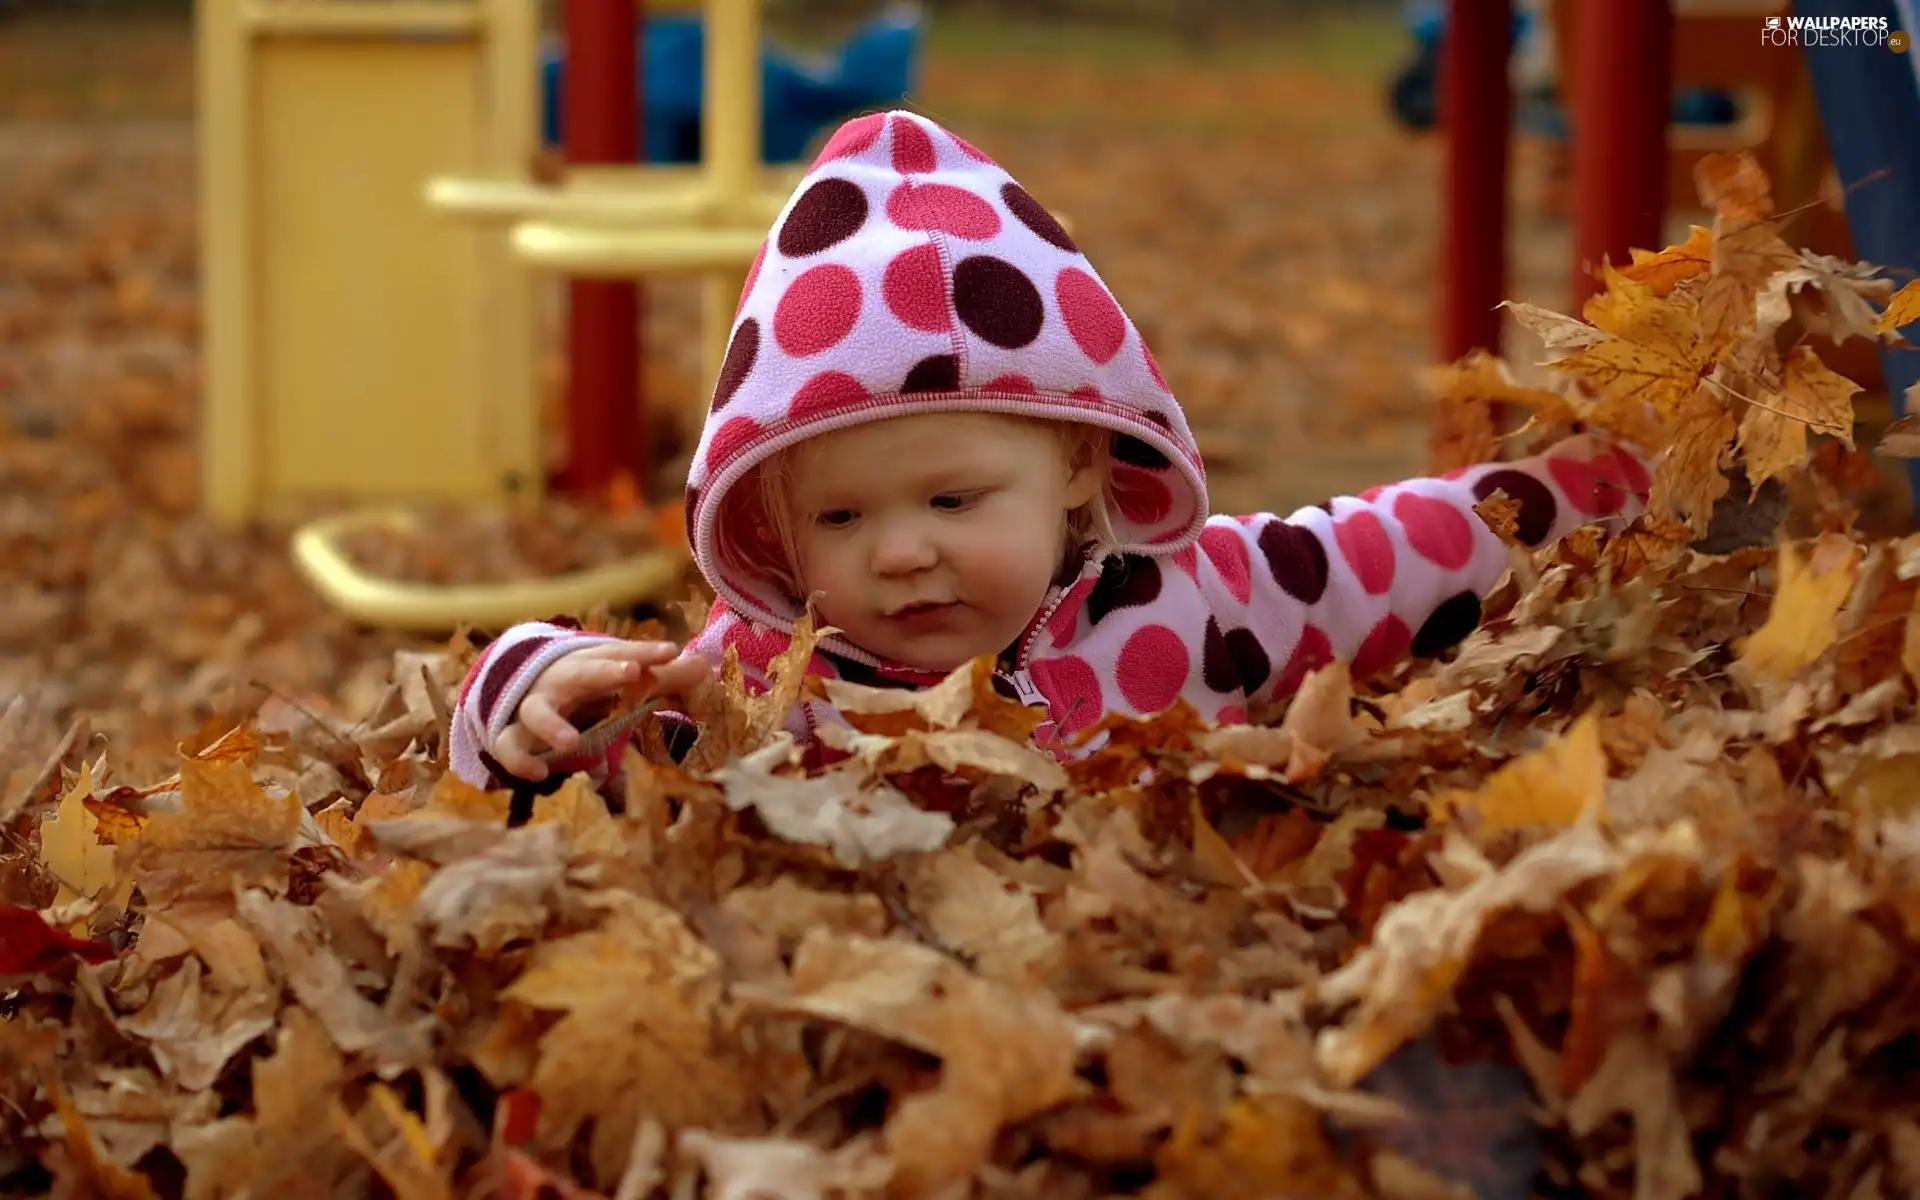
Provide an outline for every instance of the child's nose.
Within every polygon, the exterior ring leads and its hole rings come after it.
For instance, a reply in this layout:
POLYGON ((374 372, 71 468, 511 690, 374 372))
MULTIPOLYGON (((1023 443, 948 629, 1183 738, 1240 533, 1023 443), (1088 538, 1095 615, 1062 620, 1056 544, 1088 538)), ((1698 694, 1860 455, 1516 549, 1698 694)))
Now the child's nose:
POLYGON ((903 523, 882 530, 874 545, 873 570, 877 575, 890 576, 909 574, 928 569, 936 563, 939 555, 933 541, 911 523, 903 523))

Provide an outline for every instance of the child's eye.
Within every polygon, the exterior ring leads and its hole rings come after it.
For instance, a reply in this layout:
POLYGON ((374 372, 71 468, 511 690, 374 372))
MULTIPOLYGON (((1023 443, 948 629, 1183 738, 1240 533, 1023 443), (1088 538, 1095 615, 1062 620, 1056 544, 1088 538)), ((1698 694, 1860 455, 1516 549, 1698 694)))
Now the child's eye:
POLYGON ((932 504, 937 509, 948 512, 964 511, 977 503, 984 493, 976 491, 970 492, 946 493, 934 497, 932 504))
POLYGON ((852 510, 844 509, 834 509, 820 512, 816 517, 816 523, 824 528, 833 529, 840 529, 849 526, 857 516, 852 510))

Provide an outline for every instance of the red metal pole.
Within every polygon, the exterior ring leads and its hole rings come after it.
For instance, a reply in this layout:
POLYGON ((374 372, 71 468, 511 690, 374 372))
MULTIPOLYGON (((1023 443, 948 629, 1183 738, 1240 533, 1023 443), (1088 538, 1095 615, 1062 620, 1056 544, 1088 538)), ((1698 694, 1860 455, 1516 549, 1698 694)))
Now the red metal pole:
POLYGON ((1668 0, 1581 0, 1576 5, 1576 42, 1581 59, 1576 79, 1572 113, 1575 238, 1575 312, 1601 287, 1595 275, 1604 260, 1617 265, 1630 261, 1630 248, 1660 249, 1666 204, 1667 134, 1671 111, 1673 16, 1668 0))
MULTIPOLYGON (((623 471, 640 481, 647 456, 640 413, 640 290, 636 282, 577 278, 568 284, 568 455, 557 482, 562 490, 576 493, 604 489, 623 471)), ((564 148, 569 164, 631 163, 635 160, 639 136, 637 38, 640 17, 635 0, 565 0, 566 55, 563 92, 564 148)))
POLYGON ((1508 156, 1511 106, 1507 68, 1512 11, 1510 0, 1450 0, 1447 23, 1443 36, 1439 115, 1445 139, 1442 271, 1441 354, 1449 362, 1476 348, 1499 350, 1500 317, 1496 306, 1502 301, 1505 280, 1508 156))

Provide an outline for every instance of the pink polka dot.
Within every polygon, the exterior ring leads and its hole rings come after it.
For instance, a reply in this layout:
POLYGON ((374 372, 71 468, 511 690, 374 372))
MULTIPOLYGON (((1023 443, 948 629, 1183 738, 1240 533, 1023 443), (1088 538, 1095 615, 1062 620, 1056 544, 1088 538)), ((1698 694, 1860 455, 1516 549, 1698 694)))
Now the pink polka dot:
POLYGON ((1380 485, 1363 490, 1357 498, 1365 502, 1371 503, 1386 491, 1386 485, 1380 485))
POLYGON ((890 311, 903 323, 912 328, 927 332, 944 332, 952 326, 939 252, 931 243, 905 250, 889 262, 883 274, 883 294, 890 311))
POLYGON ((1569 458, 1548 458, 1549 471, 1572 505, 1583 514, 1601 516, 1618 511, 1627 498, 1625 472, 1618 458, 1611 454, 1606 454, 1590 462, 1569 458))
POLYGON ((763 240, 751 264, 743 285, 736 307, 735 317, 738 318, 747 300, 751 294, 763 264, 769 239, 763 240))
POLYGON ((806 357, 820 353, 840 343, 852 330, 858 319, 861 307, 861 291, 858 276, 848 267, 838 264, 825 264, 810 269, 793 281, 778 303, 774 319, 775 337, 783 351, 794 357, 806 357))
POLYGON ((1464 476, 1471 468, 1463 467, 1448 470, 1439 476, 1442 480, 1450 481, 1458 479, 1464 476))
POLYGON ((1216 725, 1236 725, 1243 724, 1247 721, 1248 713, 1244 707, 1237 705, 1228 705, 1222 707, 1214 718, 1216 725))
POLYGON ((883 112, 855 118, 844 123, 830 138, 815 161, 814 166, 837 159, 860 154, 873 146, 886 122, 886 116, 883 112))
POLYGON ((996 165, 991 158, 979 150, 959 135, 949 132, 948 136, 964 154, 976 161, 990 165, 996 165))
POLYGON ((1294 648, 1287 664, 1276 677, 1271 699, 1278 700, 1294 693, 1309 673, 1333 661, 1334 657, 1330 639, 1318 626, 1307 625, 1294 648))
POLYGON ((1402 659, 1410 649, 1412 634, 1406 623, 1397 616, 1389 614, 1375 625, 1355 655, 1352 665, 1353 678, 1357 680, 1366 678, 1402 659))
POLYGON ((1156 525, 1171 516, 1172 498, 1168 486, 1152 473, 1141 468, 1116 464, 1110 473, 1109 492, 1119 510, 1129 521, 1144 525, 1156 525))
POLYGON ((1069 331, 1077 345, 1095 363, 1103 365, 1111 360, 1123 344, 1126 334, 1126 318, 1106 288, 1093 276, 1078 268, 1068 267, 1061 271, 1055 280, 1055 298, 1069 331))
POLYGON ((1197 583, 1198 579, 1198 550, 1191 545, 1172 556, 1171 561, 1177 568, 1197 583))
POLYGON ((1398 496, 1393 505, 1394 516, 1402 523, 1409 543, 1418 554, 1446 570, 1459 570, 1471 560, 1474 547, 1473 531, 1465 513, 1445 502, 1408 491, 1398 496))
POLYGON ((942 184, 921 183, 909 180, 896 187, 886 202, 887 217, 899 228, 913 230, 938 230, 964 240, 985 240, 999 233, 1001 222, 998 213, 985 199, 963 188, 942 184))
POLYGON ((1363 511, 1335 524, 1335 536, 1342 553, 1367 593, 1377 595, 1386 593, 1391 587, 1394 575, 1394 549, 1390 538, 1379 518, 1372 511, 1363 511))
POLYGON ((871 395, 858 380, 844 372, 829 370, 820 373, 807 381, 796 393, 789 407, 788 419, 796 422, 869 400, 871 395))
POLYGON ((1236 600, 1242 604, 1249 604, 1251 595, 1251 562, 1246 543, 1231 530, 1220 526, 1208 525, 1201 533, 1199 543, 1215 570, 1236 600))
POLYGON ((892 144, 892 161, 895 170, 903 174, 930 172, 935 169, 936 161, 933 143, 928 133, 916 123, 904 117, 896 116, 891 120, 892 144))
POLYGON ((1145 362, 1151 376, 1157 385, 1164 391, 1171 392, 1171 388, 1164 377, 1151 350, 1143 341, 1141 345, 1145 362))
POLYGON ((1035 661, 1029 669, 1035 683, 1047 700, 1051 714, 1064 734, 1072 734, 1097 722, 1104 714, 1104 703, 1098 678, 1094 670, 1085 660, 1075 656, 1035 661))
POLYGON ((729 419, 712 433, 705 455, 710 471, 716 471, 735 456, 761 433, 761 425, 750 417, 738 416, 729 419))
POLYGON ((1153 624, 1141 627, 1129 637, 1117 660, 1117 682, 1128 704, 1139 714, 1159 713, 1172 704, 1184 687, 1190 672, 1190 653, 1176 632, 1164 625, 1153 624))
POLYGON ((986 385, 986 390, 1008 392, 1024 395, 1034 395, 1037 390, 1034 384, 1024 376, 1016 374, 1007 374, 995 378, 986 385))

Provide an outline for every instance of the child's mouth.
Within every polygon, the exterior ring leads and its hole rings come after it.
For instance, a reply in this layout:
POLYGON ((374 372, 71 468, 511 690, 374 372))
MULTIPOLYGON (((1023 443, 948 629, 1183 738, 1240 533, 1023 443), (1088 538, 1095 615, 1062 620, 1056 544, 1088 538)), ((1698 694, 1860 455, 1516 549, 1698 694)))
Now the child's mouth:
POLYGON ((954 607, 953 602, 919 602, 896 610, 889 615, 892 620, 918 624, 923 624, 937 621, 954 607))

